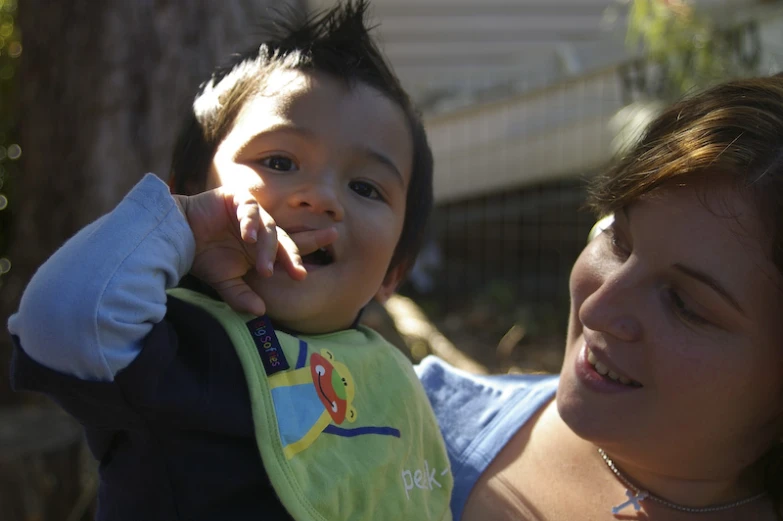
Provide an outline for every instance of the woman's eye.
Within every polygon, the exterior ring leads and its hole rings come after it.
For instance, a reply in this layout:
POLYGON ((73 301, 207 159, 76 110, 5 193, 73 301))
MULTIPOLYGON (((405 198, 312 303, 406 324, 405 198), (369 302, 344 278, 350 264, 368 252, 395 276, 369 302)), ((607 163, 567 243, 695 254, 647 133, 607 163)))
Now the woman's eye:
POLYGON ((621 241, 613 227, 609 227, 602 232, 607 236, 610 243, 612 251, 615 255, 621 258, 627 258, 630 254, 628 247, 621 241))
POLYGON ((366 182, 360 181, 352 181, 349 185, 350 189, 352 190, 362 197, 372 199, 383 200, 383 199, 379 191, 371 184, 366 182))
POLYGON ((261 163, 264 167, 274 170, 287 172, 297 170, 297 166, 292 159, 285 156, 277 155, 262 158, 261 163))
POLYGON ((711 323, 690 309, 676 290, 669 288, 668 290, 668 298, 675 313, 688 321, 697 325, 707 325, 711 323))

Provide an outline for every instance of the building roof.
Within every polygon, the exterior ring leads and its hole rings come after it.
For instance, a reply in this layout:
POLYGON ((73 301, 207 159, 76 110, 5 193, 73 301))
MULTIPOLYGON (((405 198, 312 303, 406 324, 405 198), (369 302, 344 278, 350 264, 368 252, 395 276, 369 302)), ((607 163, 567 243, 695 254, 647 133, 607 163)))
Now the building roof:
MULTIPOLYGON (((404 84, 425 112, 438 113, 470 105, 478 101, 501 98, 535 89, 621 61, 627 57, 625 34, 629 1, 617 0, 371 0, 371 13, 379 22, 377 33, 382 46, 404 84)), ((759 0, 699 0, 695 3, 701 8, 727 8, 737 4, 757 4, 759 0)), ((308 0, 311 7, 322 8, 333 4, 336 0, 308 0)))

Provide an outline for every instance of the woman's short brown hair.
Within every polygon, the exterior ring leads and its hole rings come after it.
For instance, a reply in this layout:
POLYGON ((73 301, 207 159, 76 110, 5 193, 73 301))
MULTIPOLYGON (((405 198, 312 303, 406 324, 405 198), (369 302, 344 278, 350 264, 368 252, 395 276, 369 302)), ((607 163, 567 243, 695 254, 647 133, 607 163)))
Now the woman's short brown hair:
POLYGON ((772 260, 783 274, 783 76, 776 76, 737 80, 722 84, 685 98, 666 109, 652 122, 636 145, 609 170, 593 179, 589 188, 588 204, 598 216, 608 215, 626 206, 657 187, 677 183, 701 182, 705 185, 727 181, 740 192, 748 195, 755 204, 769 240, 772 260))

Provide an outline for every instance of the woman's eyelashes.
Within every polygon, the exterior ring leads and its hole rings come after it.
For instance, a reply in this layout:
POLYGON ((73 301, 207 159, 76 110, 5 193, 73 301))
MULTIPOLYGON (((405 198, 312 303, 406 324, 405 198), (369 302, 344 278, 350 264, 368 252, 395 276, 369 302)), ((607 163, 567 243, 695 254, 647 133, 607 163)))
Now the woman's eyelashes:
POLYGON ((704 326, 712 323, 694 311, 687 305, 682 297, 676 289, 670 287, 665 289, 666 299, 669 306, 675 315, 695 325, 704 326))
POLYGON ((619 258, 624 260, 630 256, 631 252, 630 248, 618 233, 614 224, 606 228, 603 232, 608 238, 613 254, 619 258))

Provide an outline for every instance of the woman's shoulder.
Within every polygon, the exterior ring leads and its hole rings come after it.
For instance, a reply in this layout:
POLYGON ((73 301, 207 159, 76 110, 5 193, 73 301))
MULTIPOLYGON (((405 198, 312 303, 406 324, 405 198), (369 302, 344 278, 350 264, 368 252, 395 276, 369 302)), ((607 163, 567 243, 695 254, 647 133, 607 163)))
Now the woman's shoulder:
POLYGON ((453 367, 436 357, 431 356, 424 359, 415 369, 429 398, 444 437, 455 481, 454 502, 452 507, 461 511, 462 503, 480 475, 516 432, 538 411, 554 397, 558 381, 558 375, 532 374, 494 375, 476 375, 453 367))

